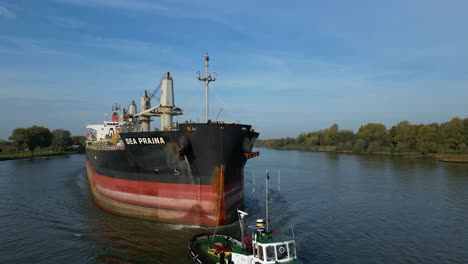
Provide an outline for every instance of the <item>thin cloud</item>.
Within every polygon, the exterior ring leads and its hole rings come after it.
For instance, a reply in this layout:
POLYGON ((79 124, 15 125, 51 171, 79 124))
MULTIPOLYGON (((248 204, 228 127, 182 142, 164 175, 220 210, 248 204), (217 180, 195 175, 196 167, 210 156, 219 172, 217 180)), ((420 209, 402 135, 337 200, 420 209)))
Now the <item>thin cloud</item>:
POLYGON ((16 19, 16 13, 15 13, 4 6, 0 5, 0 18, 11 19, 13 20, 16 19))
POLYGON ((87 35, 82 38, 83 43, 86 47, 96 49, 102 50, 106 52, 111 51, 121 53, 142 54, 146 56, 157 55, 167 54, 170 50, 170 48, 144 41, 128 39, 116 38, 107 38, 96 36, 87 35))
POLYGON ((168 10, 168 8, 159 4, 152 2, 143 1, 129 0, 55 0, 56 2, 75 5, 93 7, 108 7, 128 10, 129 9, 141 11, 163 11, 168 10))
MULTIPOLYGON (((246 25, 238 19, 240 16, 244 17, 247 15, 254 18, 260 12, 266 12, 258 6, 252 11, 253 3, 249 3, 249 7, 247 10, 243 5, 227 3, 216 1, 201 2, 195 1, 165 1, 165 4, 157 3, 154 1, 130 0, 52 0, 58 3, 95 8, 111 8, 122 9, 126 11, 130 10, 147 13, 151 12, 169 16, 207 21, 224 27, 237 32, 248 35, 255 35, 251 31, 250 25, 246 25), (168 9, 172 12, 167 13, 168 9)), ((258 35, 260 32, 256 32, 258 35)))
POLYGON ((89 26, 89 24, 83 21, 77 19, 66 17, 53 17, 51 18, 52 22, 61 27, 73 29, 79 29, 84 28, 89 26))
POLYGON ((26 38, 9 35, 0 35, 0 41, 6 43, 14 44, 15 47, 38 47, 38 41, 35 40, 30 38, 26 38))
POLYGON ((23 55, 29 54, 34 56, 41 55, 51 55, 55 57, 64 57, 70 59, 82 59, 83 56, 72 52, 63 50, 56 48, 52 48, 52 41, 39 40, 28 38, 19 37, 8 35, 0 35, 0 53, 14 55, 23 55), (10 44, 8 48, 1 47, 1 42, 10 44))
POLYGON ((256 54, 251 58, 259 63, 260 63, 271 66, 271 67, 280 68, 285 68, 286 66, 286 62, 281 58, 277 56, 268 55, 264 54, 256 54))
POLYGON ((112 39, 86 35, 83 39, 86 46, 96 48, 108 50, 112 50, 122 52, 146 52, 152 49, 153 45, 149 43, 140 41, 133 40, 119 39, 112 39))

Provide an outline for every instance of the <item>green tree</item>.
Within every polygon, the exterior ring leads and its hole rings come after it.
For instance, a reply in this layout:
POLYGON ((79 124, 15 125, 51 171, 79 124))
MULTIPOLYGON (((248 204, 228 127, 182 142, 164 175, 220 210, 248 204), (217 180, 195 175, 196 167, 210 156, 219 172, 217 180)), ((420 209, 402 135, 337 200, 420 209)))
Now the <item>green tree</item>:
POLYGON ((396 142, 397 147, 401 142, 400 146, 407 146, 405 147, 407 148, 402 151, 407 151, 416 148, 416 144, 417 140, 416 139, 418 131, 417 126, 413 125, 407 121, 400 121, 396 126, 392 127, 392 133, 394 137, 393 140, 395 144, 396 142))
POLYGON ((72 136, 72 143, 75 145, 80 145, 84 146, 86 141, 86 137, 84 136, 72 136))
POLYGON ((367 150, 370 153, 374 153, 380 151, 381 149, 379 142, 375 141, 374 141, 370 143, 367 150))
POLYGON ((466 119, 463 119, 464 130, 463 131, 464 137, 464 141, 465 145, 468 145, 468 118, 464 118, 466 119))
POLYGON ((409 148, 409 147, 408 143, 404 142, 399 142, 396 144, 395 151, 399 153, 407 151, 409 148))
POLYGON ((349 143, 352 144, 356 139, 356 134, 351 130, 341 130, 339 131, 338 142, 341 143, 345 144, 349 143))
POLYGON ((31 152, 31 158, 33 155, 34 151, 37 147, 44 148, 50 146, 52 137, 50 130, 44 127, 38 126, 35 125, 26 129, 27 139, 28 137, 27 144, 28 148, 31 152))
POLYGON ((72 142, 71 133, 67 130, 61 129, 57 129, 52 131, 52 139, 51 143, 55 150, 58 151, 64 151, 65 147, 70 145, 74 142, 72 142))
POLYGON ((428 142, 434 142, 434 144, 437 140, 437 130, 434 126, 428 125, 424 125, 420 126, 417 132, 417 138, 419 141, 428 142))
POLYGON ((417 150, 422 154, 433 153, 437 152, 437 129, 435 126, 431 125, 423 125, 418 128, 417 135, 417 150))
POLYGON ((28 141, 28 137, 27 132, 25 128, 17 128, 12 131, 12 135, 8 138, 13 141, 13 145, 22 151, 22 154, 24 158, 24 151, 27 145, 28 141))
MULTIPOLYGON (((414 125, 407 121, 400 122, 389 130, 386 129, 385 125, 377 123, 371 123, 361 126, 356 134, 350 130, 340 130, 338 124, 334 124, 327 129, 301 134, 296 138, 286 138, 263 140, 257 141, 258 146, 268 147, 281 149, 288 148, 297 148, 300 144, 302 149, 321 149, 319 148, 306 148, 302 146, 334 146, 336 150, 352 150, 356 152, 374 152, 383 150, 393 152, 418 151, 423 154, 439 152, 442 153, 468 153, 468 119, 454 118, 448 122, 443 124, 434 123, 426 125, 414 125)), ((329 150, 333 148, 325 148, 329 150)))
POLYGON ((290 137, 286 137, 288 138, 284 139, 283 144, 283 146, 292 145, 290 144, 295 144, 295 139, 290 137))
POLYGON ((297 144, 301 145, 304 144, 307 138, 307 133, 301 133, 296 139, 297 144))
POLYGON ((372 123, 368 124, 360 127, 359 130, 357 134, 358 138, 363 139, 365 143, 366 149, 370 142, 378 142, 380 146, 384 146, 388 141, 388 132, 384 124, 372 123))
POLYGON ((321 145, 326 146, 336 146, 338 142, 339 136, 339 128, 337 124, 333 124, 331 127, 323 131, 323 136, 321 141, 321 145))
POLYGON ((7 140, 0 139, 0 148, 5 148, 5 147, 10 145, 10 142, 6 141, 7 140))
POLYGON ((468 152, 468 147, 465 143, 461 143, 459 146, 459 150, 461 154, 462 153, 464 154, 468 152))
POLYGON ((459 151, 459 147, 464 141, 464 121, 459 118, 455 117, 450 121, 441 125, 439 131, 439 139, 443 146, 443 152, 454 152, 459 151))
POLYGON ((364 152, 366 148, 366 143, 364 139, 360 138, 359 138, 354 145, 352 150, 354 151, 352 152, 364 152))
POLYGON ((419 142, 417 146, 417 150, 422 154, 435 153, 437 152, 437 144, 433 142, 419 142))
POLYGON ((320 142, 320 136, 319 132, 312 132, 314 133, 309 133, 309 134, 306 140, 306 145, 311 146, 319 146, 320 142))

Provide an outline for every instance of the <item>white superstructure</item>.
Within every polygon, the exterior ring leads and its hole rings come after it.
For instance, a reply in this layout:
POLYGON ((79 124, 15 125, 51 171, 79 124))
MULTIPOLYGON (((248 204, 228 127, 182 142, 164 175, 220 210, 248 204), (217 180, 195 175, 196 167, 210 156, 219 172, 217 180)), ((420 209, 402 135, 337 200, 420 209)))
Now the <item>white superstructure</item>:
POLYGON ((174 98, 173 79, 168 71, 161 81, 160 88, 160 101, 157 106, 151 107, 151 100, 157 91, 157 90, 151 95, 145 90, 140 102, 140 112, 136 113, 137 106, 133 100, 127 111, 116 105, 113 109, 114 113, 112 117, 112 121, 105 121, 104 124, 99 124, 87 125, 86 128, 91 129, 93 132, 88 131, 87 136, 88 140, 93 141, 98 141, 118 137, 118 133, 122 132, 124 128, 127 131, 138 131, 147 132, 151 131, 150 124, 152 116, 161 116, 161 125, 160 130, 165 131, 177 129, 173 122, 172 116, 178 115, 182 115, 182 110, 174 105, 174 98), (119 116, 116 111, 121 110, 119 122, 119 116))
POLYGON ((174 105, 173 81, 172 77, 168 71, 161 81, 160 102, 156 107, 150 107, 149 102, 150 97, 145 93, 141 100, 145 107, 141 107, 141 112, 135 115, 135 117, 139 117, 142 128, 140 129, 143 131, 149 131, 149 124, 151 116, 161 116, 161 125, 160 130, 165 131, 172 130, 173 128, 172 116, 181 115, 183 114, 182 110, 174 105))
POLYGON ((112 138, 113 136, 117 136, 117 135, 120 131, 121 126, 126 122, 121 122, 105 121, 104 124, 100 125, 94 124, 96 125, 87 125, 86 128, 91 129, 94 131, 87 134, 88 140, 92 140, 99 141, 112 138))

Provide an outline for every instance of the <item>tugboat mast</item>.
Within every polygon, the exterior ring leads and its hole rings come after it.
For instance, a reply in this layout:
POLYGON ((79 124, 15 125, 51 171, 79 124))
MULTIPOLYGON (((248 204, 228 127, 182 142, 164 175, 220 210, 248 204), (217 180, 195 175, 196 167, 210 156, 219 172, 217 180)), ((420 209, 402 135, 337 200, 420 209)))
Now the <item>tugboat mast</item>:
POLYGON ((208 122, 209 118, 209 83, 215 81, 217 76, 216 73, 210 74, 209 74, 208 70, 209 60, 209 56, 207 52, 205 55, 205 76, 200 76, 200 72, 197 72, 197 79, 201 81, 205 82, 205 121, 208 122))
POLYGON ((265 190, 266 196, 265 194, 266 202, 265 200, 266 208, 266 231, 268 234, 269 228, 269 220, 270 222, 269 216, 269 212, 268 208, 269 198, 270 200, 269 196, 268 187, 268 183, 270 176, 269 177, 269 173, 267 170, 266 175, 266 185, 265 190))

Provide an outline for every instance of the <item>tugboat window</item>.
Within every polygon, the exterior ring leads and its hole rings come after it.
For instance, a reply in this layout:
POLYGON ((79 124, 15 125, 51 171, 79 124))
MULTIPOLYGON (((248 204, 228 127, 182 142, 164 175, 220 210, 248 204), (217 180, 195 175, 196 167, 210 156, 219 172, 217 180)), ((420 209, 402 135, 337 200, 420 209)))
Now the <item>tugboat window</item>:
POLYGON ((264 259, 263 253, 263 249, 262 246, 259 246, 258 249, 259 256, 257 257, 263 261, 264 259))
POLYGON ((266 249, 267 261, 274 261, 275 259, 275 250, 274 246, 267 246, 266 249))
POLYGON ((289 249, 290 257, 293 258, 296 256, 295 246, 293 242, 290 242, 289 245, 289 249))
POLYGON ((281 244, 276 246, 276 251, 278 258, 278 260, 281 260, 287 258, 287 249, 286 251, 287 245, 285 244, 281 244))

